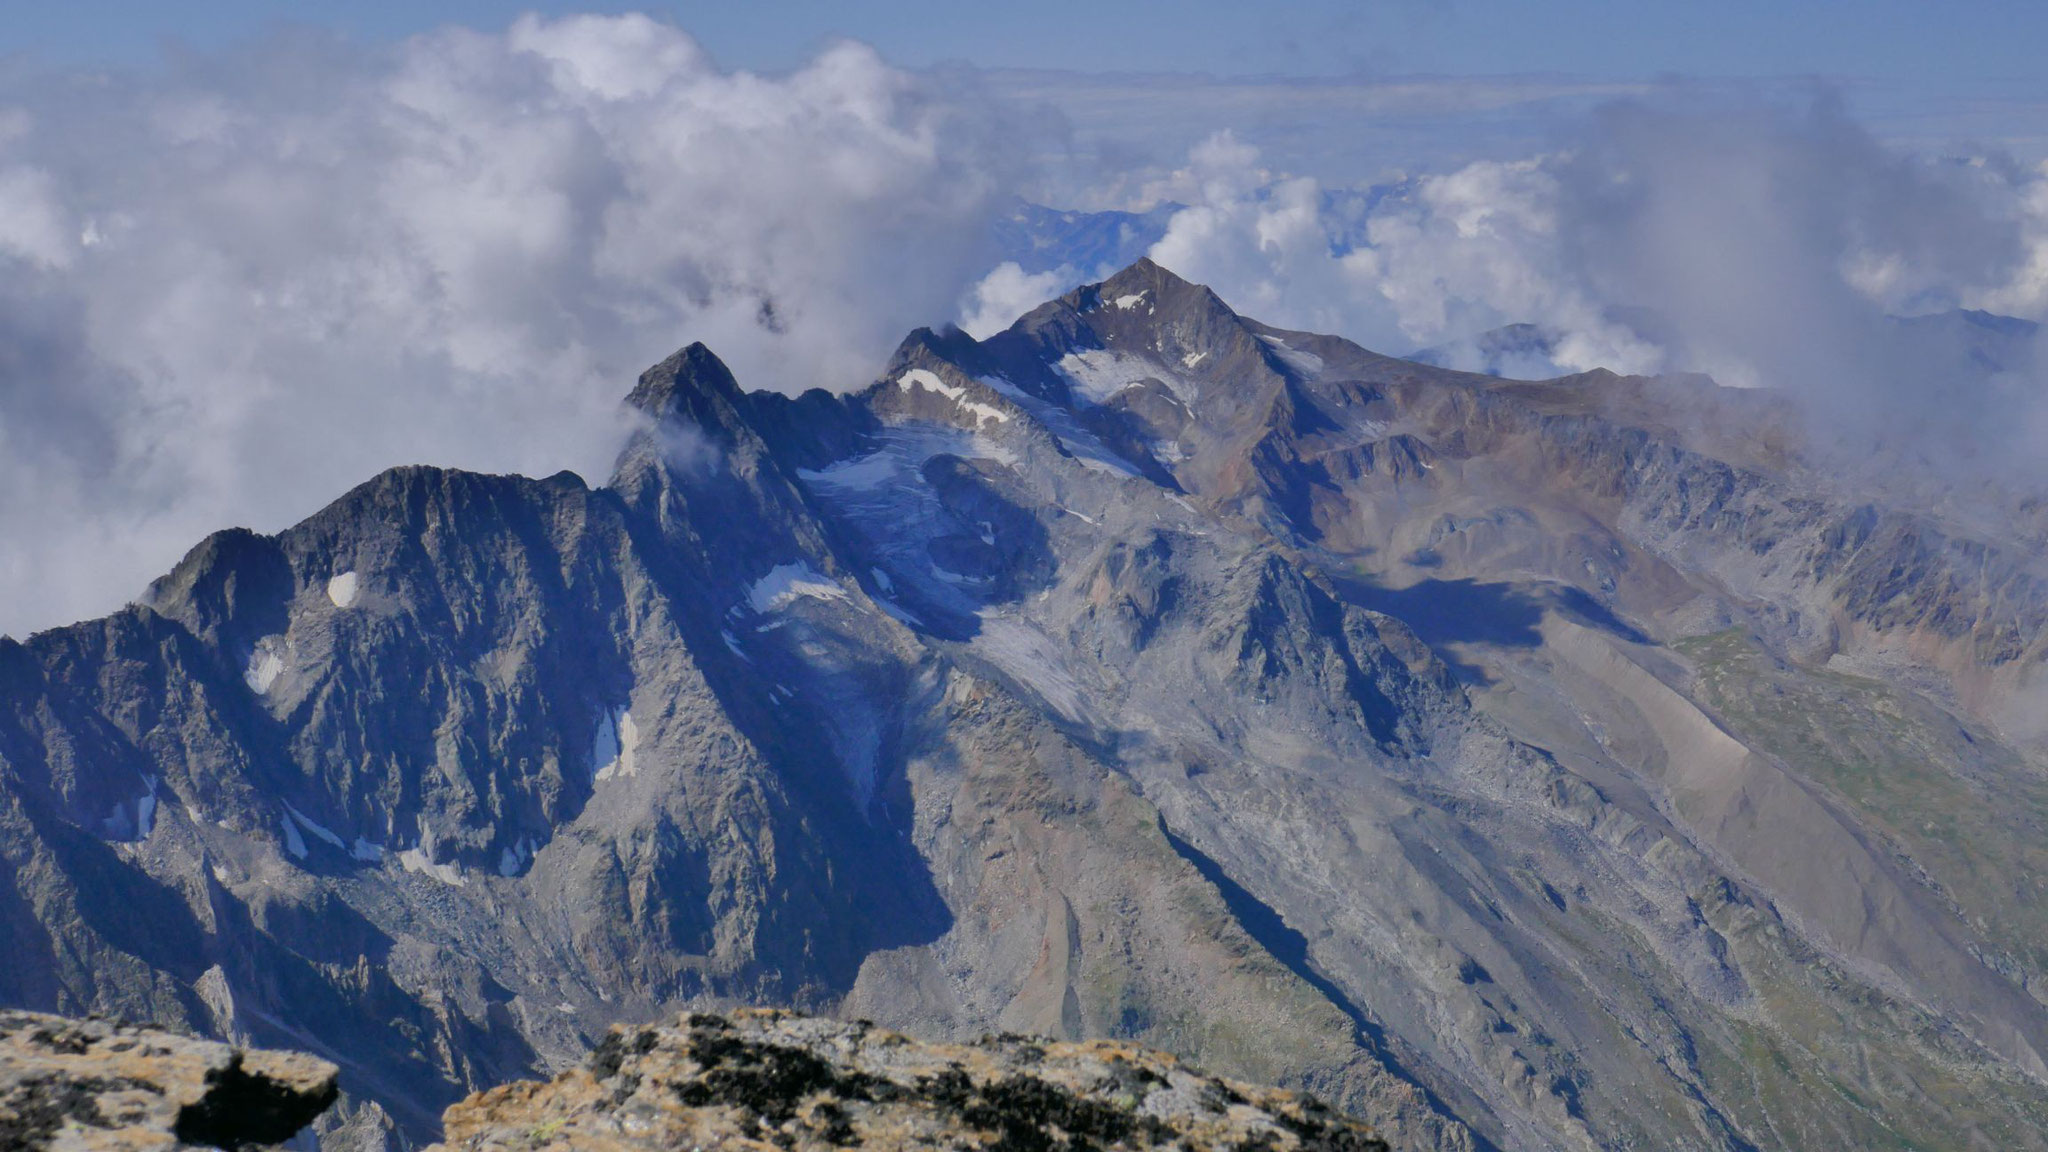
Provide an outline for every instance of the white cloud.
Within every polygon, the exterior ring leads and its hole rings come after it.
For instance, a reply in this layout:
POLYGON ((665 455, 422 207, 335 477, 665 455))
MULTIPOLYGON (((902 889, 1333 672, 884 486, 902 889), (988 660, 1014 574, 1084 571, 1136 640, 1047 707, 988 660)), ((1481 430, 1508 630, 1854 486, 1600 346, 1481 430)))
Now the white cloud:
MULTIPOLYGON (((638 371, 689 340, 704 339, 750 388, 863 385, 906 331, 953 314, 984 334, 1096 269, 991 268, 987 227, 1025 177, 1015 157, 1048 128, 842 42, 785 77, 722 71, 680 30, 631 17, 524 18, 498 35, 451 28, 373 55, 311 43, 271 44, 183 63, 161 78, 73 75, 0 86, 0 582, 0 630, 18 632, 111 609, 209 530, 236 523, 275 530, 388 464, 424 462, 497 471, 605 473, 622 430, 615 403, 638 371)), ((1151 255, 1261 320, 1344 335, 1395 353, 1522 321, 1553 332, 1552 367, 1706 368, 1732 381, 1787 385, 1855 411, 1966 413, 2007 438, 2048 425, 2043 417, 1995 420, 2040 392, 2023 373, 1959 404, 1869 337, 1884 313, 1963 305, 2048 319, 2048 170, 1926 163, 1889 153, 1823 102, 1809 113, 1697 107, 1665 98, 1610 106, 1536 156, 1469 162, 1360 188, 1289 173, 1229 131, 1208 136, 1171 172, 1094 149, 1111 198, 1185 202, 1151 255)), ((1317 149, 1375 110, 1310 102, 1317 149)), ((1601 94, 1501 96, 1533 117, 1601 94)), ((1148 88, 1143 107, 1182 107, 1148 88)))
POLYGON ((1553 150, 1517 161, 1485 160, 1375 188, 1338 188, 1264 169, 1256 152, 1223 134, 1194 150, 1187 165, 1148 191, 1188 203, 1151 253, 1160 263, 1210 285, 1242 311, 1285 326, 1337 332, 1392 353, 1465 338, 1497 326, 1526 321, 1554 335, 1550 367, 1645 372, 1676 368, 1710 371, 1728 383, 1779 387, 1882 420, 1955 401, 1938 364, 1899 355, 1885 317, 1970 305, 2043 320, 2048 300, 2048 173, 1908 158, 1880 146, 1824 98, 1807 109, 1703 106, 1678 98, 1611 105, 1553 150))
POLYGON ((58 201, 54 180, 45 172, 29 166, 0 167, 0 257, 10 256, 46 269, 65 267, 70 263, 77 245, 76 234, 58 201))
POLYGON ((1063 293, 1081 278, 1070 266, 1028 275, 1016 261, 1004 261, 969 289, 961 307, 960 327, 977 339, 984 339, 1007 328, 1026 312, 1063 293))
POLYGON ((0 88, 0 524, 0 630, 19 632, 114 608, 207 531, 235 523, 275 530, 387 465, 421 462, 542 475, 567 466, 601 480, 620 437, 616 405, 638 371, 689 340, 704 339, 750 388, 863 385, 906 330, 946 316, 990 263, 986 227, 1013 181, 981 107, 887 66, 869 48, 844 42, 786 77, 720 71, 682 31, 643 17, 523 18, 502 34, 448 29, 373 55, 309 43, 265 44, 175 66, 167 77, 63 76, 0 88))
POLYGON ((2028 175, 2021 178, 2022 257, 2013 275, 2005 282, 1985 286, 1965 294, 1964 301, 1968 306, 1998 313, 2048 320, 2048 161, 2044 161, 2028 175))

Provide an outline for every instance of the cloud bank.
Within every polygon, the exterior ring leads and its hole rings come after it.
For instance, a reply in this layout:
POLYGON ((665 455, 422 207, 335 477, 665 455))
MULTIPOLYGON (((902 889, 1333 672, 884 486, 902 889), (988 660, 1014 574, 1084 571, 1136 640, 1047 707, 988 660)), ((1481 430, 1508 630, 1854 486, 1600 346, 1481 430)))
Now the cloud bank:
POLYGON ((788 76, 723 71, 675 27, 633 16, 525 19, 497 34, 451 29, 375 53, 300 40, 187 59, 154 77, 77 74, 0 83, 0 589, 0 631, 17 634, 114 609, 207 532, 233 523, 276 530, 387 465, 422 462, 492 471, 605 473, 622 431, 616 402, 636 372, 688 340, 706 340, 751 388, 857 387, 907 330, 952 316, 980 335, 1086 278, 1144 231, 1153 257, 1266 322, 1339 334, 1396 354, 1432 344, 1467 368, 1488 357, 1526 371, 1688 369, 1807 396, 1830 423, 1964 445, 1990 469, 2016 473, 2048 459, 2048 359, 2028 329, 1956 318, 1957 307, 2048 320, 2048 171, 1987 154, 1964 162, 1909 157, 1876 141, 1826 96, 1793 105, 1682 91, 1610 93, 1445 85, 1395 96, 1520 108, 1515 150, 1401 171, 1352 157, 1338 169, 1396 171, 1376 184, 1288 168, 1328 139, 1337 151, 1357 117, 1313 103, 1281 126, 1279 160, 1226 130, 1205 138, 1172 167, 1100 147, 1048 178, 1044 142, 1090 125, 1000 103, 1001 76, 903 74, 859 44, 837 44, 788 76), (1070 204, 1166 205, 1152 216, 1097 217, 1017 208, 1015 192, 1059 184, 1085 168, 1099 183, 1070 204), (1503 324, 1530 324, 1541 342, 1502 353, 1469 342, 1503 324), (1035 246, 1023 262, 996 251, 1001 237, 1035 246))
POLYGON ((1957 160, 1910 157, 1879 144, 1824 94, 1799 107, 1707 101, 1676 93, 1608 104, 1561 135, 1557 147, 1522 159, 1477 161, 1375 187, 1336 187, 1263 168, 1257 151, 1222 133, 1193 150, 1186 165, 1156 180, 1144 194, 1185 203, 1150 253, 1158 262, 1211 286, 1244 312, 1283 326, 1339 333, 1396 355, 1435 344, 1441 362, 1477 370, 1488 356, 1471 339, 1504 324, 1533 324, 1544 341, 1517 366, 1535 376, 1602 367, 1621 372, 1705 371, 1726 385, 1778 388, 1811 402, 1816 424, 1902 447, 1915 438, 1977 456, 1985 474, 2045 478, 2048 377, 2029 327, 1958 314, 1964 308, 2048 321, 2048 166, 2021 166, 1994 155, 1957 160))
POLYGON ((501 34, 449 29, 377 54, 299 41, 177 63, 165 77, 68 75, 0 88, 0 526, 0 631, 20 633, 115 608, 207 531, 235 523, 275 530, 387 465, 421 462, 537 475, 571 467, 601 480, 618 441, 617 401, 640 369, 693 338, 714 346, 748 386, 790 390, 863 384, 906 330, 948 314, 991 262, 987 225, 1014 181, 988 111, 844 42, 786 77, 721 71, 684 32, 643 17, 523 19, 501 34))

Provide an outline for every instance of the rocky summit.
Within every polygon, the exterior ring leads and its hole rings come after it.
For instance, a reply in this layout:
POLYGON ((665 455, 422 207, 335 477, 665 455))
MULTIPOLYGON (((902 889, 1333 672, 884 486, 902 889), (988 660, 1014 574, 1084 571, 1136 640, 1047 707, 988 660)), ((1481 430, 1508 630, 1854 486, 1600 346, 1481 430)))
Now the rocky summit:
POLYGON ((1979 487, 1963 498, 1905 460, 1844 483, 1784 399, 1695 377, 1508 380, 1421 364, 1241 316, 1209 290, 1144 261, 1043 305, 990 339, 919 330, 858 393, 750 390, 699 344, 648 370, 627 398, 639 425, 604 484, 407 467, 380 474, 285 532, 214 534, 122 613, 0 644, 0 1003, 153 1021, 240 1043, 305 1048, 339 1066, 343 1100, 315 1125, 329 1148, 408 1146, 440 1138, 444 1109, 476 1090, 576 1066, 612 1027, 745 1004, 798 1008, 947 1042, 1000 1032, 1145 1044, 1224 1075, 1318 1095, 1402 1149, 2048 1149, 2048 726, 2040 722, 2048 628, 2048 501, 1979 487))
POLYGON ((717 1148, 759 1150, 1006 1148, 1048 1151, 1102 1149, 1268 1150, 1272 1152, 1383 1152, 1387 1147, 1365 1127, 1305 1095, 1202 1075, 1170 1056, 1116 1041, 1052 1042, 1007 1034, 964 1045, 927 1044, 872 1025, 805 1018, 774 1010, 742 1010, 728 1017, 695 1013, 670 1026, 614 1029, 585 1065, 545 1083, 523 1082, 489 1090, 450 1108, 445 1119, 447 1148, 464 1150, 717 1148))
POLYGON ((285 1142, 335 1101, 337 1069, 329 1063, 295 1052, 248 1051, 153 1029, 100 1020, 75 1020, 24 1012, 0 1011, 0 1149, 18 1152, 52 1149, 74 1152, 147 1152, 193 1146, 229 1148, 285 1142))

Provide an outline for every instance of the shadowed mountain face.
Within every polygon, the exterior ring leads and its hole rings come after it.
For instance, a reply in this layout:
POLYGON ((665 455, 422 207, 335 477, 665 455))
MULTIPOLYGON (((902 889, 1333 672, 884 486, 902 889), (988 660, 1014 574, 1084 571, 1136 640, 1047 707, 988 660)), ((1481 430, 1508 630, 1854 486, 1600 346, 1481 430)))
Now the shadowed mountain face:
POLYGON ((1240 318, 1210 292, 1144 262, 1042 307, 990 340, 917 332, 871 388, 853 396, 749 394, 699 345, 648 371, 629 400, 646 418, 606 487, 411 468, 384 474, 281 535, 217 534, 123 614, 0 645, 0 1002, 56 1011, 104 1010, 317 1053, 340 1064, 348 1103, 326 1122, 332 1147, 432 1135, 440 1109, 471 1088, 568 1066, 615 1020, 647 1020, 686 1004, 769 1003, 866 1018, 935 1039, 1004 1031, 1141 1040, 1224 1074, 1311 1090, 1372 1121, 1398 1148, 2048 1148, 2048 928, 2039 680, 2048 595, 2025 524, 1993 537, 1908 499, 1834 491, 1803 467, 1796 425, 1769 396, 1599 374, 1531 384, 1453 373, 1240 318))

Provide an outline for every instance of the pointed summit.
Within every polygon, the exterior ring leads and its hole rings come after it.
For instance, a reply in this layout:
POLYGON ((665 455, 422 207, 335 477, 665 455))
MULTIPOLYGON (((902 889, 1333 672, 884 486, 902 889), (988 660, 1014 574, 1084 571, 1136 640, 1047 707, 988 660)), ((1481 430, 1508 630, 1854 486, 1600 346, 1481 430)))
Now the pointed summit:
POLYGON ((1147 289, 1181 290, 1196 289, 1207 291, 1205 287, 1186 280, 1148 257, 1142 257, 1096 286, 1105 294, 1141 291, 1147 289))
POLYGON ((1080 289, 1079 293, 1092 297, 1087 303, 1117 312, 1142 314, 1148 318, 1199 318, 1212 322, 1240 323, 1242 318, 1208 287, 1187 280, 1145 256, 1097 285, 1080 289))
POLYGON ((729 368, 702 342, 694 342, 644 372, 624 402, 658 420, 680 416, 707 427, 726 423, 722 416, 745 402, 745 395, 729 368))
POLYGON ((767 451, 753 424, 755 406, 725 364, 701 342, 694 342, 644 372, 624 403, 650 418, 650 425, 633 434, 616 463, 612 484, 618 487, 647 465, 665 464, 688 472, 700 471, 708 460, 735 458, 750 461, 767 451))

